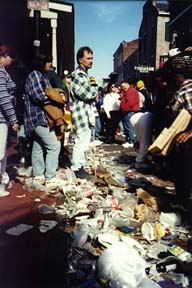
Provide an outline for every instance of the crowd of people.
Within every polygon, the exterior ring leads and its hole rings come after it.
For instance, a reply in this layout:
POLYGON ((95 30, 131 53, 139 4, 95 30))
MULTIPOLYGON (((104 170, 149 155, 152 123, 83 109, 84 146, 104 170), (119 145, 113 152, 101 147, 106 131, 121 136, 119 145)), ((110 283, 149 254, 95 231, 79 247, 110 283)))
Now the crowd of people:
MULTIPOLYGON (((85 153, 92 141, 96 145, 103 143, 110 145, 116 142, 116 136, 119 131, 124 137, 123 148, 137 148, 135 163, 135 169, 150 169, 151 164, 148 158, 149 153, 148 149, 153 140, 160 134, 164 127, 170 124, 183 107, 192 115, 192 81, 189 76, 186 67, 174 67, 170 65, 155 72, 153 90, 149 91, 141 78, 134 81, 126 79, 118 83, 110 82, 106 88, 99 87, 94 77, 89 77, 88 70, 92 68, 93 62, 93 52, 91 48, 86 46, 78 48, 76 59, 78 65, 75 71, 64 73, 64 78, 59 77, 52 67, 52 56, 40 54, 35 57, 32 68, 27 74, 24 84, 24 104, 23 122, 19 123, 18 116, 14 106, 16 85, 8 73, 8 68, 18 57, 17 53, 9 45, 0 45, 0 131, 1 135, 0 144, 0 196, 8 195, 6 188, 9 182, 9 177, 6 171, 8 126, 18 133, 23 130, 23 137, 30 139, 31 147, 31 162, 33 174, 33 180, 46 185, 49 189, 54 189, 63 182, 56 177, 59 164, 59 156, 65 143, 66 120, 65 113, 69 112, 72 119, 71 128, 74 138, 70 168, 74 171, 77 178, 90 180, 90 175, 85 169, 86 160, 85 153)), ((172 170, 175 183, 177 205, 181 205, 186 208, 191 191, 191 162, 192 153, 191 146, 192 132, 190 123, 186 131, 177 136, 177 143, 172 150, 168 158, 172 166, 172 170)))

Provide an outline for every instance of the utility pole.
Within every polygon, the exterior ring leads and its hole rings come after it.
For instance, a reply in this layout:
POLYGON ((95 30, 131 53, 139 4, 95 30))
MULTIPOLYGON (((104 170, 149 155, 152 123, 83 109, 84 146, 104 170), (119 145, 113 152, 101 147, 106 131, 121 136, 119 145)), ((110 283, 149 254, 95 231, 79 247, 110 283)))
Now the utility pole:
POLYGON ((38 10, 34 10, 35 26, 35 38, 34 42, 35 50, 35 55, 37 56, 39 55, 40 41, 39 25, 40 17, 40 11, 38 10))

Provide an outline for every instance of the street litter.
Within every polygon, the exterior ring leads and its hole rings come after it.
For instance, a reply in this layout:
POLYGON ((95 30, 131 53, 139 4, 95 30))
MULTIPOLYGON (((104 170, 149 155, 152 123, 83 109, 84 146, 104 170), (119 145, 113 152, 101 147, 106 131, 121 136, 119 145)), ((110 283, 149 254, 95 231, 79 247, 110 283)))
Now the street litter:
POLYGON ((171 212, 167 213, 161 212, 160 217, 160 221, 161 223, 170 227, 171 225, 171 227, 178 226, 181 224, 181 215, 177 212, 178 213, 173 212, 169 213, 171 212))
POLYGON ((28 166, 30 167, 21 167, 17 168, 17 173, 19 176, 23 176, 30 177, 32 176, 32 166, 28 166))
POLYGON ((17 195, 16 198, 22 198, 26 197, 26 194, 21 194, 23 195, 17 195))
POLYGON ((48 231, 53 229, 58 223, 57 221, 51 220, 41 220, 39 224, 39 229, 41 233, 45 233, 48 232, 48 231))
MULTIPOLYGON (((153 175, 144 175, 132 168, 134 151, 131 156, 123 154, 119 151, 106 152, 101 144, 97 149, 94 160, 91 147, 86 153, 87 163, 85 168, 90 174, 94 175, 91 181, 76 178, 73 171, 68 168, 58 170, 57 177, 63 181, 59 189, 54 190, 56 205, 41 204, 38 208, 39 213, 44 214, 54 213, 56 220, 41 220, 38 228, 42 234, 54 228, 69 234, 70 242, 68 253, 68 269, 66 273, 71 287, 92 287, 87 285, 94 285, 93 287, 120 288, 120 287, 143 288, 163 287, 164 283, 171 280, 175 281, 175 285, 186 285, 181 287, 191 287, 192 280, 185 270, 179 270, 179 276, 176 268, 178 261, 192 263, 191 252, 186 243, 190 240, 191 231, 184 224, 181 228, 183 217, 180 212, 163 210, 161 208, 166 208, 165 196, 168 190, 174 196, 174 186, 171 181, 160 179, 153 175), (174 263, 170 265, 170 258, 174 263), (93 170, 95 164, 97 169, 93 170)), ((30 191, 34 191, 29 177, 25 182, 30 191)), ((34 188, 41 190, 49 195, 43 185, 34 188)))
POLYGON ((14 227, 10 228, 7 230, 6 231, 7 234, 14 236, 18 236, 27 231, 33 228, 33 225, 21 224, 19 224, 14 227))
POLYGON ((157 212, 159 210, 158 205, 157 199, 156 198, 152 196, 144 190, 142 188, 138 188, 137 191, 137 195, 139 198, 140 199, 148 206, 152 208, 153 211, 157 212))
POLYGON ((44 214, 49 214, 54 212, 55 208, 53 207, 48 206, 50 205, 44 204, 40 204, 38 207, 39 213, 44 214))
POLYGON ((143 286, 142 282, 147 276, 145 272, 146 264, 143 258, 139 254, 133 247, 131 248, 126 244, 122 242, 118 241, 105 250, 99 258, 97 263, 97 267, 98 273, 101 283, 105 284, 110 282, 112 286, 110 287, 125 287, 129 288, 142 287, 160 287, 159 285, 151 286, 150 284, 151 280, 148 279, 148 285, 143 286))
MULTIPOLYGON (((156 193, 155 196, 150 193, 150 188, 156 189, 163 188, 165 192, 167 187, 174 191, 172 183, 168 181, 158 180, 155 176, 147 175, 143 175, 132 169, 126 170, 124 164, 117 166, 114 165, 119 161, 123 163, 123 157, 111 157, 111 153, 106 153, 100 145, 97 152, 101 156, 102 154, 102 162, 97 159, 96 179, 92 182, 78 182, 68 183, 63 189, 63 196, 58 198, 60 204, 55 206, 55 212, 59 219, 59 226, 66 221, 72 221, 73 225, 69 230, 70 223, 64 229, 70 233, 71 239, 71 253, 69 259, 69 266, 74 268, 72 273, 83 278, 82 285, 89 283, 89 279, 97 279, 99 284, 103 287, 143 287, 147 288, 158 287, 162 287, 158 284, 168 280, 159 269, 158 263, 160 263, 169 256, 174 257, 169 250, 176 242, 176 240, 190 234, 188 229, 182 230, 180 226, 181 221, 180 214, 176 212, 162 212, 160 204, 164 203, 163 196, 156 193), (77 253, 82 261, 87 261, 87 257, 96 267, 95 271, 91 268, 86 275, 78 260, 74 262, 74 258, 77 253), (136 190, 131 188, 135 186, 136 190), (165 258, 161 258, 163 254, 165 258)), ((93 159, 88 151, 88 161, 87 168, 92 174, 93 159)), ((126 162, 130 164, 131 160, 126 156, 126 162)), ((71 282, 75 281, 75 276, 73 276, 71 282)), ((166 271, 166 274, 171 271, 166 271)))

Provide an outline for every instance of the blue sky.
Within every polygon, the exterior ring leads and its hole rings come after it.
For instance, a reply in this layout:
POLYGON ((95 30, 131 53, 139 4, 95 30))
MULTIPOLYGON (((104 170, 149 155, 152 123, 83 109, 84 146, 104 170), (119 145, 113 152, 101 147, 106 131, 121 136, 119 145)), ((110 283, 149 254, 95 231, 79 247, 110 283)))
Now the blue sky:
POLYGON ((67 1, 74 4, 75 16, 75 54, 76 56, 77 49, 82 46, 89 46, 93 49, 94 55, 94 60, 93 67, 89 71, 89 76, 95 76, 100 86, 102 82, 102 78, 106 78, 113 70, 113 54, 119 46, 122 41, 130 41, 137 39, 142 18, 142 11, 145 1, 130 1, 67 1))

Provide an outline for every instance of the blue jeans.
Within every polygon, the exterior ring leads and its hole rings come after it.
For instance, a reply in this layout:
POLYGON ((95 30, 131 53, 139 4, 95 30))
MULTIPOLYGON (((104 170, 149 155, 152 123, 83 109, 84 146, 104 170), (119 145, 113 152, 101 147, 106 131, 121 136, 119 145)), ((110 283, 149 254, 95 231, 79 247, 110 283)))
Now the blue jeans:
POLYGON ((1 134, 0 141, 0 184, 3 180, 3 178, 6 174, 7 158, 7 145, 8 129, 8 125, 5 123, 0 123, 0 136, 1 134))
POLYGON ((80 133, 76 133, 75 136, 75 142, 73 147, 72 158, 72 165, 71 169, 75 171, 79 170, 81 167, 85 165, 85 151, 88 150, 90 144, 91 136, 91 128, 87 128, 86 130, 80 133))
POLYGON ((120 133, 123 134, 124 134, 124 128, 122 120, 121 120, 118 125, 119 130, 120 128, 120 133))
POLYGON ((134 132, 131 124, 130 121, 131 116, 136 112, 127 112, 123 117, 122 121, 123 123, 125 133, 126 137, 126 142, 131 143, 135 142, 134 141, 134 132))
POLYGON ((60 150, 61 143, 60 142, 57 138, 54 131, 50 132, 49 127, 37 126, 34 130, 34 140, 32 150, 32 159, 33 174, 34 176, 45 175, 45 179, 50 179, 56 176, 56 171, 58 167, 58 162, 60 150))

